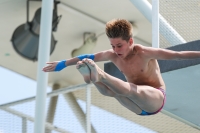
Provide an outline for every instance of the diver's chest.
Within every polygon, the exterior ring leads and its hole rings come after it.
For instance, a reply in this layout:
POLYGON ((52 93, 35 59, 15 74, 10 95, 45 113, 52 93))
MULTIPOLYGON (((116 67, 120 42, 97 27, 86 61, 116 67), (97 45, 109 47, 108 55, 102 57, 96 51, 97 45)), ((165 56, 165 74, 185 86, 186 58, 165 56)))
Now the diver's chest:
POLYGON ((118 67, 123 74, 128 75, 133 74, 135 75, 145 73, 148 69, 148 65, 147 65, 148 63, 144 61, 138 60, 134 60, 136 61, 128 62, 121 62, 118 66, 118 67))

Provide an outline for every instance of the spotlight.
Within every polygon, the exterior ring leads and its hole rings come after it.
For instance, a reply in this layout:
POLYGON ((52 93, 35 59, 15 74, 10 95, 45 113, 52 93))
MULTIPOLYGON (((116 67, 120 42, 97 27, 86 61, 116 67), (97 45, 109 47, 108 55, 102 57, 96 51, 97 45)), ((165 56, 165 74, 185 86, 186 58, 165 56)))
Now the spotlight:
MULTIPOLYGON (((16 52, 23 57, 30 60, 35 61, 38 59, 39 38, 40 27, 41 9, 40 7, 35 13, 33 20, 30 23, 29 20, 29 1, 31 0, 27 0, 27 21, 26 23, 21 25, 16 28, 12 36, 11 42, 12 40, 12 44, 16 52)), ((57 4, 59 3, 58 1, 54 1, 53 17, 52 24, 52 31, 56 31, 57 30, 57 26, 61 18, 61 14, 59 17, 57 14, 57 4)), ((51 55, 54 50, 55 46, 57 42, 54 38, 53 33, 51 36, 51 45, 50 53, 51 55)), ((35 0, 33 1, 37 1, 39 0, 35 0)))

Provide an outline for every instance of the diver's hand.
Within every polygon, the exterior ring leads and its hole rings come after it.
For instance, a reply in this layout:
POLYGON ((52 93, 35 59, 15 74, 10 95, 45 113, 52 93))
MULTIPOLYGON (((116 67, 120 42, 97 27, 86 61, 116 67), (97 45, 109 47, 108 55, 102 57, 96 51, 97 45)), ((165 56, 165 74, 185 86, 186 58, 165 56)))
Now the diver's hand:
POLYGON ((65 68, 66 66, 66 60, 64 60, 60 61, 49 62, 45 63, 49 65, 45 67, 42 69, 45 73, 46 72, 59 71, 65 68))

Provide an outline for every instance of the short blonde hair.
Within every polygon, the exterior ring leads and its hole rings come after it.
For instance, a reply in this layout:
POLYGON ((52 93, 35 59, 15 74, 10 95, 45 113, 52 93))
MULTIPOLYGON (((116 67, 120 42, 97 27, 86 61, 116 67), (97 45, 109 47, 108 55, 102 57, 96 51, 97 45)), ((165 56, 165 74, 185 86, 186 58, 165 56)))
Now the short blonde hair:
POLYGON ((109 38, 117 38, 121 37, 122 39, 127 41, 128 42, 130 38, 131 38, 133 33, 132 32, 133 28, 131 23, 128 21, 124 19, 114 19, 112 20, 107 22, 106 25, 106 34, 108 37, 109 38))

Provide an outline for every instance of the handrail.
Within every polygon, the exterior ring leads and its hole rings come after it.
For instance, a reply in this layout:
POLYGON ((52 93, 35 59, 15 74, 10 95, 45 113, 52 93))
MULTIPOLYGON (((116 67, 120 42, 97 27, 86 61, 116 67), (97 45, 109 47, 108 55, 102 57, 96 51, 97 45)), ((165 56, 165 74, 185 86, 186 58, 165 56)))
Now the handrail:
MULTIPOLYGON (((53 97, 58 95, 62 93, 63 95, 63 93, 67 93, 79 90, 84 89, 83 87, 91 86, 90 87, 95 86, 92 84, 82 84, 78 85, 72 86, 64 88, 63 88, 47 93, 47 97, 53 97)), ((8 103, 0 105, 0 109, 11 106, 23 103, 28 102, 35 100, 36 96, 32 96, 34 97, 31 97, 20 100, 8 103)))
MULTIPOLYGON (((15 115, 19 116, 20 117, 25 118, 30 121, 34 122, 35 119, 34 118, 20 112, 10 108, 3 108, 5 109, 1 109, 15 115)), ((51 123, 45 122, 45 127, 48 129, 60 132, 65 133, 70 133, 64 129, 57 127, 52 125, 51 123)))

